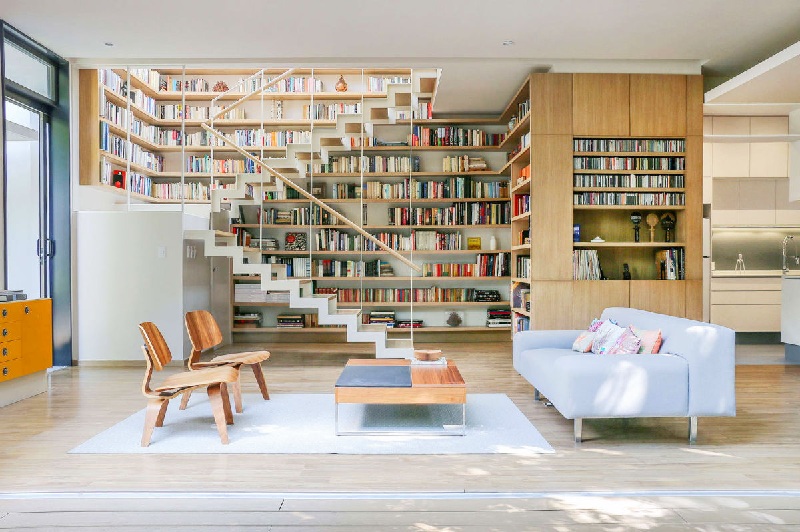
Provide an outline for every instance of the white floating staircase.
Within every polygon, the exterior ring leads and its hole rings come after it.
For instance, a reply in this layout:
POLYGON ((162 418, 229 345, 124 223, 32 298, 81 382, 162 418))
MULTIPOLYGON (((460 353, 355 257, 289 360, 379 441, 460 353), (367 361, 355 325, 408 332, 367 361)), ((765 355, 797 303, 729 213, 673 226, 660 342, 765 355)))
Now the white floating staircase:
MULTIPOLYGON (((363 324, 360 309, 337 309, 337 295, 329 294, 313 294, 313 281, 286 277, 286 265, 261 263, 261 250, 237 245, 237 237, 234 233, 210 230, 186 230, 184 238, 203 241, 206 256, 231 257, 234 275, 260 275, 260 286, 263 291, 287 291, 289 295, 289 307, 296 309, 317 309, 319 325, 345 325, 347 342, 366 342, 375 344, 377 358, 413 357, 413 341, 409 339, 389 339, 386 326, 382 324, 363 324)), ((247 196, 248 184, 256 184, 269 190, 281 190, 290 185, 281 171, 297 172, 301 178, 306 176, 306 164, 318 154, 325 161, 333 151, 350 149, 345 144, 345 138, 355 133, 360 134, 365 126, 362 116, 378 116, 370 121, 380 123, 394 123, 397 109, 410 109, 420 96, 428 96, 419 92, 420 77, 412 77, 412 84, 388 84, 386 97, 363 99, 362 113, 341 113, 337 115, 336 127, 316 129, 321 133, 312 136, 312 144, 287 144, 286 157, 258 160, 243 152, 241 153, 262 166, 262 174, 242 174, 237 176, 235 188, 216 189, 211 192, 211 212, 221 212, 225 203, 230 203, 231 208, 244 204, 261 204, 261 198, 247 196)), ((212 127, 203 126, 222 141, 221 134, 212 127)), ((427 71, 422 77, 433 77, 439 74, 435 71, 427 71)), ((316 202, 324 208, 331 209, 317 198, 316 202)), ((381 244, 388 253, 395 253, 381 244)), ((346 223, 353 224, 350 220, 342 219, 346 223)), ((408 262, 404 257, 397 255, 402 260, 408 262)))

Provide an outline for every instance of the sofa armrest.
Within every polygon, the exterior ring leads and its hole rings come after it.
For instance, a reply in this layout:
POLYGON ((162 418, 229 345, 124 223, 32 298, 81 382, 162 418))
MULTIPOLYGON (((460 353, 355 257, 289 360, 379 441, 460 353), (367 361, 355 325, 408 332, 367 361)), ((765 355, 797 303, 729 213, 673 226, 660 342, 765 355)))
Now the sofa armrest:
POLYGON ((578 335, 585 331, 582 330, 534 330, 517 332, 513 337, 513 358, 515 362, 520 353, 526 350, 541 348, 557 348, 570 349, 578 335))

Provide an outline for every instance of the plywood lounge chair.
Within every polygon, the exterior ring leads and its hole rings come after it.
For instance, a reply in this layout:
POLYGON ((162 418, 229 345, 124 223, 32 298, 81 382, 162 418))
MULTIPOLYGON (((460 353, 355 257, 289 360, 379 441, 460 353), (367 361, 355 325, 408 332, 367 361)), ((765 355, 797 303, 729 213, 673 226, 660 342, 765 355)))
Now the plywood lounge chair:
POLYGON ((155 426, 162 427, 170 398, 181 394, 190 393, 194 388, 206 387, 216 424, 223 444, 228 444, 227 424, 233 424, 233 419, 226 385, 238 383, 238 368, 227 366, 216 367, 198 371, 186 371, 166 377, 160 385, 152 387, 150 382, 154 370, 159 371, 172 360, 171 352, 159 329, 151 322, 140 323, 139 328, 145 343, 142 347, 147 362, 147 366, 142 387, 143 394, 148 398, 143 436, 141 442, 142 447, 148 447, 155 426))
MULTIPOLYGON (((213 367, 228 366, 239 368, 243 365, 249 365, 252 369, 261 392, 262 396, 266 401, 270 398, 260 363, 270 357, 269 351, 257 351, 234 353, 217 356, 207 361, 201 361, 200 357, 203 352, 222 344, 222 336, 219 326, 212 314, 204 309, 185 313, 185 322, 188 334, 193 347, 187 366, 190 370, 194 370, 213 367)), ((242 413, 241 388, 238 381, 233 387, 235 407, 237 412, 242 413)), ((187 392, 183 397, 181 403, 181 409, 185 408, 188 403, 191 392, 187 392)))

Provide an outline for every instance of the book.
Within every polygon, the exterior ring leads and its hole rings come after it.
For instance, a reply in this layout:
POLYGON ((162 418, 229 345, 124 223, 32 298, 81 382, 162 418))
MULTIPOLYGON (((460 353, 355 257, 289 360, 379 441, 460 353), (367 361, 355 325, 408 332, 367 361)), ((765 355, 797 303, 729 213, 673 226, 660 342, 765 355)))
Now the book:
POLYGON ((285 244, 284 249, 287 251, 307 251, 307 234, 304 232, 287 232, 285 238, 285 244))
POLYGON ((470 250, 480 250, 481 248, 481 237, 468 237, 467 240, 467 249, 470 250))

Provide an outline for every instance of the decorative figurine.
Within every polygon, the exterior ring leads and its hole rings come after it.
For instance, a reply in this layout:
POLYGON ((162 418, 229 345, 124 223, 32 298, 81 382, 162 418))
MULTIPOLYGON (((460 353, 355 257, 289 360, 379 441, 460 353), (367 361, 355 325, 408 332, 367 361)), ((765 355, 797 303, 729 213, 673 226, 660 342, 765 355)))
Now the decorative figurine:
POLYGON ((634 242, 640 242, 640 224, 642 220, 642 216, 640 212, 634 210, 630 216, 631 221, 634 227, 634 242))
POLYGON ((655 242, 655 228, 659 221, 658 215, 654 213, 649 213, 646 218, 646 222, 650 229, 650 242, 655 242))
POLYGON ((338 92, 346 92, 348 87, 347 88, 347 84, 342 75, 340 75, 340 77, 335 86, 335 90, 338 92))
POLYGON ((672 231, 675 226, 675 221, 676 219, 674 214, 670 212, 667 212, 661 215, 661 226, 665 231, 665 242, 672 242, 673 240, 672 231))
POLYGON ((454 311, 450 312, 449 316, 446 322, 448 326, 455 327, 461 325, 462 321, 462 319, 458 312, 454 311))
POLYGON ((623 280, 631 280, 631 272, 630 272, 628 263, 624 263, 623 266, 623 270, 622 277, 623 275, 623 280))
POLYGON ((225 92, 229 90, 229 88, 225 82, 223 81, 217 81, 213 87, 212 91, 217 92, 225 92))

